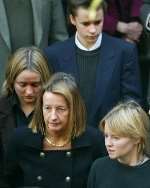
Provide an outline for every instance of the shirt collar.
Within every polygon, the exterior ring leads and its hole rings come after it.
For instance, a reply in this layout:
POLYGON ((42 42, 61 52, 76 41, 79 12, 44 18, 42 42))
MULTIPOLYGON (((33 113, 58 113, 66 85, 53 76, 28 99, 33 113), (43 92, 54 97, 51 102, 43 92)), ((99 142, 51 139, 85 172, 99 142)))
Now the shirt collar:
POLYGON ((75 38, 75 43, 78 48, 82 50, 88 51, 92 51, 95 50, 100 47, 102 39, 102 33, 100 34, 97 40, 93 46, 89 48, 84 47, 78 39, 78 34, 76 31, 75 38))

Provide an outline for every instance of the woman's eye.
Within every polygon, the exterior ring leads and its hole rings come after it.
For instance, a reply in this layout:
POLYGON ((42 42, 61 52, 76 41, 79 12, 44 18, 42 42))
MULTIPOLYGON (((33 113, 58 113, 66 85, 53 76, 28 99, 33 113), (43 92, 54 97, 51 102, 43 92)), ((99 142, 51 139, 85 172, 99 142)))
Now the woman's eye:
POLYGON ((27 85, 23 83, 19 83, 20 88, 21 87, 25 87, 27 85))
POLYGON ((113 139, 118 140, 120 138, 117 136, 113 136, 113 139))
POLYGON ((65 110, 65 108, 57 108, 57 111, 60 112, 64 112, 65 110))
POLYGON ((49 110, 49 107, 48 106, 44 106, 43 109, 45 110, 49 110))

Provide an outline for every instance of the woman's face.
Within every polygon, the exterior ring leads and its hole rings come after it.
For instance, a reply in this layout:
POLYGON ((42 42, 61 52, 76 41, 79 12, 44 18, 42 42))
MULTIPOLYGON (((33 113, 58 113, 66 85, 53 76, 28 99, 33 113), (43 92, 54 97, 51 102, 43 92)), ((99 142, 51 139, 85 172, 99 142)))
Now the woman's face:
POLYGON ((55 134, 65 133, 69 125, 68 126, 69 118, 69 108, 66 100, 63 96, 59 94, 55 94, 51 92, 45 92, 43 96, 43 115, 46 126, 46 132, 52 134, 54 133, 55 134))
POLYGON ((14 84, 14 88, 17 95, 21 104, 35 104, 37 98, 41 90, 41 79, 39 74, 33 71, 27 70, 23 70, 16 78, 14 84))
POLYGON ((105 145, 107 149, 109 157, 112 159, 117 159, 121 161, 126 164, 130 163, 130 159, 131 160, 138 157, 135 156, 138 155, 137 150, 139 141, 138 143, 138 141, 134 139, 129 137, 119 136, 111 131, 106 122, 104 129, 105 137, 105 145))

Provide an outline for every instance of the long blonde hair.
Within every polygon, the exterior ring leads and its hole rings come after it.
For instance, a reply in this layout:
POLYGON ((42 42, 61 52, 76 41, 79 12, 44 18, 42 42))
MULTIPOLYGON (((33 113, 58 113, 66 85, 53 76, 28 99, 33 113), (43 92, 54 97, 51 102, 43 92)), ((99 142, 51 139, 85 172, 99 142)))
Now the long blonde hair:
POLYGON ((40 96, 37 102, 37 104, 35 108, 35 112, 32 120, 29 127, 32 128, 33 132, 37 132, 39 130, 44 136, 45 132, 45 124, 43 116, 43 110, 42 112, 43 106, 43 94, 46 92, 51 92, 55 94, 59 94, 65 98, 68 104, 70 112, 69 113, 69 124, 71 137, 76 137, 80 135, 84 132, 86 124, 86 115, 85 106, 83 101, 80 95, 76 84, 74 79, 70 74, 62 73, 55 73, 51 78, 48 83, 44 86, 40 96))

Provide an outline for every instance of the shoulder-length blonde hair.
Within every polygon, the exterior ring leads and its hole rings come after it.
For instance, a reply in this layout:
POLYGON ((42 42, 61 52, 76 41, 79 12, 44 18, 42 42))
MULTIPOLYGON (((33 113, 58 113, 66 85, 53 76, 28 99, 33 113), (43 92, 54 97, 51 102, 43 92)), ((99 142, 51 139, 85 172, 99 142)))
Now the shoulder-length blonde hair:
POLYGON ((101 120, 100 124, 100 128, 104 133, 105 123, 113 133, 119 136, 123 136, 132 138, 141 140, 140 141, 139 147, 138 149, 139 153, 144 153, 150 156, 150 121, 148 116, 145 111, 141 108, 139 104, 138 104, 134 101, 127 101, 129 102, 121 103, 115 107, 101 120))
POLYGON ((16 78, 21 72, 25 70, 29 70, 34 71, 40 75, 41 79, 41 83, 44 84, 50 78, 52 71, 50 67, 48 67, 47 61, 42 52, 39 48, 33 46, 29 47, 19 48, 9 59, 5 74, 5 80, 3 84, 2 90, 2 94, 7 95, 12 95, 14 90, 14 83, 16 78))
POLYGON ((83 101, 80 95, 76 84, 74 79, 70 74, 62 73, 55 73, 51 78, 48 83, 44 86, 40 96, 38 100, 37 101, 37 106, 36 104, 34 115, 32 120, 29 126, 33 131, 34 132, 40 131, 44 136, 45 134, 45 124, 43 116, 43 94, 46 92, 51 92, 55 94, 58 94, 64 97, 68 104, 69 108, 69 123, 70 131, 68 131, 72 138, 76 137, 80 135, 84 132, 86 124, 86 115, 85 106, 83 101))

